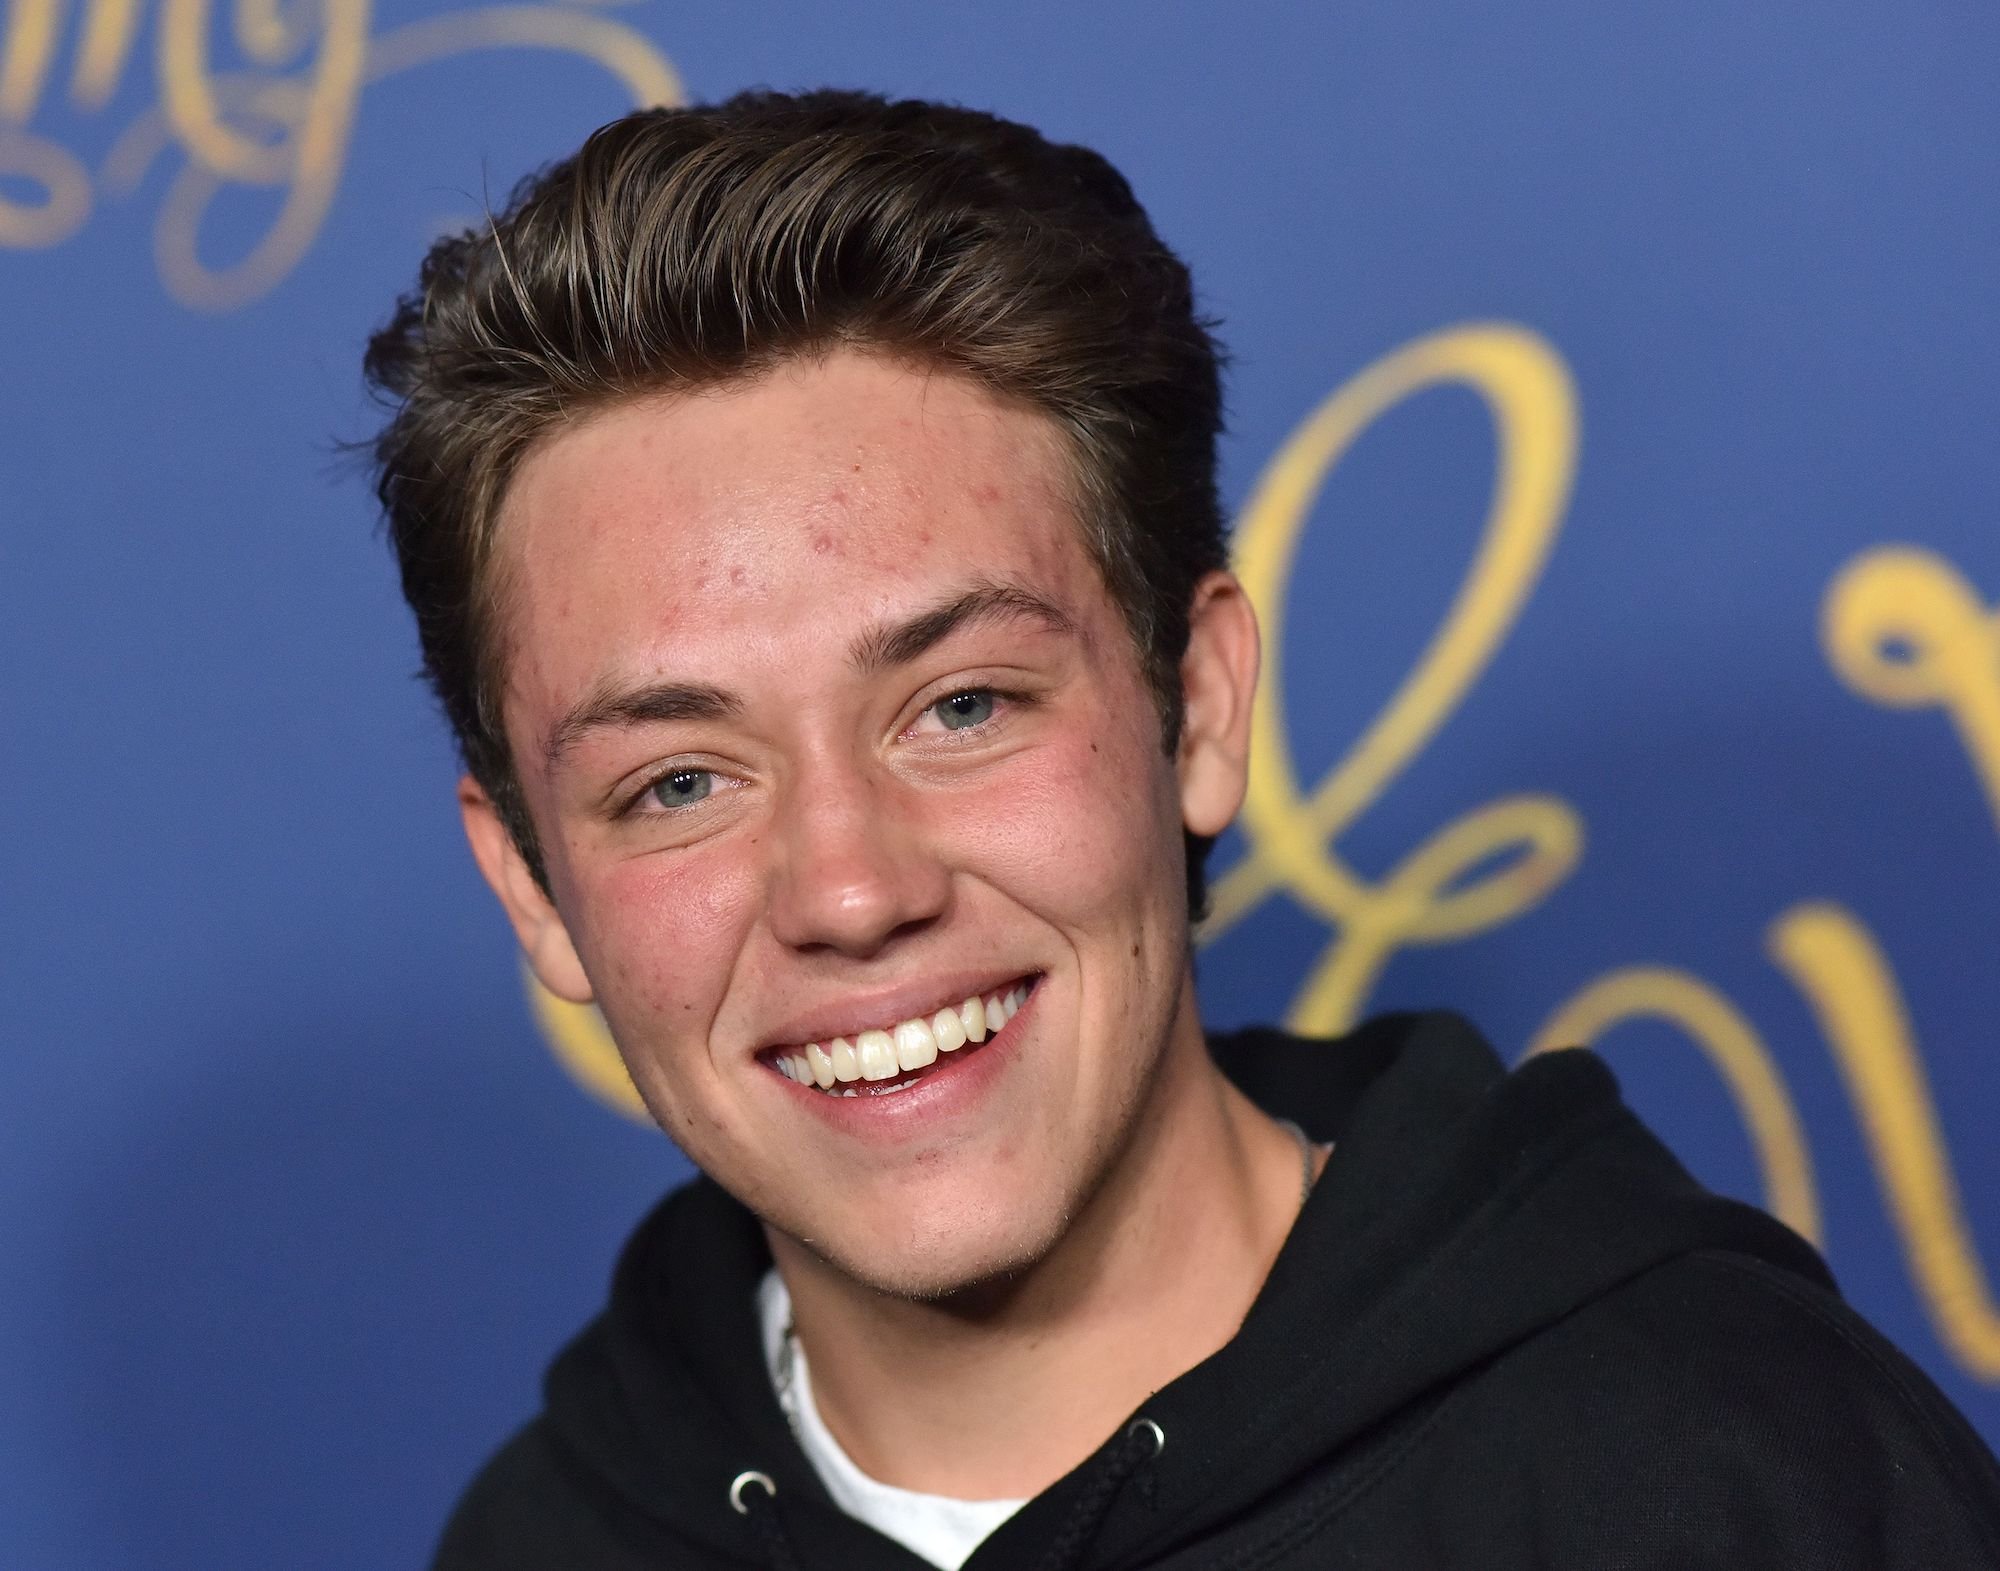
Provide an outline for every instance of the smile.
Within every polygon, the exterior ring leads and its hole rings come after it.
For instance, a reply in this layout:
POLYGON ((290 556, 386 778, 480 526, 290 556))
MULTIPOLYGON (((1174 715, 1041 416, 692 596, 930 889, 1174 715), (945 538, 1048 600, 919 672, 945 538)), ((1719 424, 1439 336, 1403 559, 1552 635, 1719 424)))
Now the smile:
POLYGON ((776 1054, 766 1060, 780 1073, 801 1086, 835 1096, 880 1095, 908 1089, 944 1056, 977 1046, 1003 1031, 1035 986, 1032 976, 983 997, 975 994, 958 1005, 877 1028, 776 1054))

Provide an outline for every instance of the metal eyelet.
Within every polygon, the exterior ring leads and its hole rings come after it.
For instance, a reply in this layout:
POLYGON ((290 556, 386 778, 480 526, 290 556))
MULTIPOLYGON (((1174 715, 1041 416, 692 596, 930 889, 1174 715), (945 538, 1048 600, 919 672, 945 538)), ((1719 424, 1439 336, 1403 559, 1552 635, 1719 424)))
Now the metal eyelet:
POLYGON ((1153 1439, 1153 1457, 1160 1455, 1164 1448, 1166 1441, 1164 1430, 1157 1422, 1149 1418, 1141 1418, 1133 1421, 1126 1432, 1128 1436, 1143 1431, 1149 1431, 1153 1439))
POLYGON ((774 1481, 762 1471, 747 1470, 737 1475, 729 1487, 728 1496, 731 1507, 740 1515, 748 1515, 748 1508, 742 1496, 745 1487, 753 1484, 761 1486, 767 1495, 774 1498, 776 1493, 774 1481))

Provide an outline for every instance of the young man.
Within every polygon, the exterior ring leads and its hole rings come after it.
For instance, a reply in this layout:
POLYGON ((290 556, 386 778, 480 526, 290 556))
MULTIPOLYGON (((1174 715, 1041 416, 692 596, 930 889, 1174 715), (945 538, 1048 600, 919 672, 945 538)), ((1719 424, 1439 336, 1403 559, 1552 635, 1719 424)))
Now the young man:
POLYGON ((1219 359, 1181 267, 1102 159, 966 110, 820 93, 629 117, 528 186, 491 228, 441 243, 368 361, 396 411, 378 446, 382 495, 431 674, 466 757, 459 797, 473 850, 545 986, 601 1008, 647 1107, 705 1176, 666 1201, 629 1244, 606 1312, 555 1363, 545 1409, 474 1482, 438 1551, 443 1571, 769 1565, 1584 1567, 2000 1565, 2000 1472, 1930 1383, 1842 1306, 1813 1251, 1761 1213, 1704 1194, 1633 1120, 1594 1057, 1553 1054, 1513 1075, 1455 1018, 1387 1018, 1331 1045, 1262 1032, 1205 1040, 1189 957, 1204 852, 1240 804, 1258 633, 1226 561, 1213 475, 1219 359))

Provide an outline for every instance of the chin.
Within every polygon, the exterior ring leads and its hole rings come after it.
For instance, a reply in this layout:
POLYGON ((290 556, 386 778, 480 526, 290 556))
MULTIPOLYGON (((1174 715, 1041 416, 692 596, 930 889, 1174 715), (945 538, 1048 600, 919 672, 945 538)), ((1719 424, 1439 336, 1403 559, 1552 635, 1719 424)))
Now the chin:
POLYGON ((1068 1225, 1068 1212, 1059 1210, 1037 1226, 1018 1214, 970 1218, 962 1225, 940 1226, 937 1218, 929 1216, 907 1233, 901 1249, 887 1249, 883 1235, 854 1240, 802 1240, 803 1245, 840 1274, 883 1296, 928 1303, 959 1302, 970 1308, 1004 1295, 1057 1247, 1068 1225))

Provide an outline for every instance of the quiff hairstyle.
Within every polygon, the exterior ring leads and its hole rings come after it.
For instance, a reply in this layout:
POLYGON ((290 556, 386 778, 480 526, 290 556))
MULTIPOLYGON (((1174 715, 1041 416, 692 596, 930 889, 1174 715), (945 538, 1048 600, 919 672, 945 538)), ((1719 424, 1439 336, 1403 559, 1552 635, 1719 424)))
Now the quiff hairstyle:
MULTIPOLYGON (((747 93, 712 106, 638 112, 597 130, 574 156, 524 181, 500 216, 433 245, 418 282, 367 347, 366 377, 392 412, 373 449, 378 493, 420 637, 425 672, 451 724, 466 768, 486 792, 539 883, 547 872, 503 729, 505 574, 496 571, 495 529, 510 478, 530 448, 553 429, 634 397, 714 387, 841 347, 866 348, 960 375, 1050 417, 1065 438, 1083 538, 1128 626, 1172 752, 1178 741, 1191 598, 1198 579, 1227 560, 1213 470, 1221 420, 1220 349, 1195 311, 1188 270, 1158 237, 1124 178, 1101 156, 983 112, 849 92, 747 93)), ((1189 908, 1201 914, 1206 841, 1187 838, 1189 908)))

